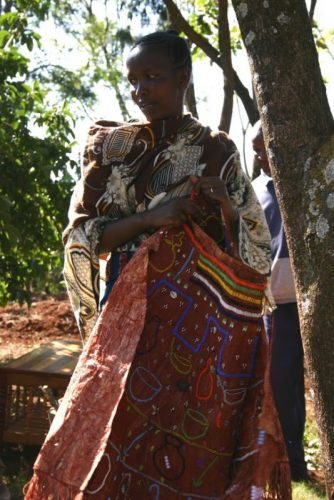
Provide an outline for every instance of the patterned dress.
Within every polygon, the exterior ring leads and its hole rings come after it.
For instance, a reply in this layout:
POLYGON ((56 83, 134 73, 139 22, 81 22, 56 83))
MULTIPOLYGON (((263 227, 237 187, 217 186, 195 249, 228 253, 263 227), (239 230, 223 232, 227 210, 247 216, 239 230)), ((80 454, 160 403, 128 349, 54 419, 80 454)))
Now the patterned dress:
MULTIPOLYGON (((224 132, 213 132, 190 116, 145 124, 120 125, 114 122, 99 122, 91 128, 84 156, 82 177, 75 189, 69 213, 70 222, 64 233, 65 247, 65 272, 70 298, 84 337, 88 334, 94 326, 102 293, 100 289, 98 251, 100 234, 107 222, 149 209, 172 198, 189 195, 193 187, 188 176, 219 176, 225 181, 231 202, 239 214, 239 252, 241 260, 262 274, 269 275, 271 259, 270 248, 270 237, 264 215, 249 181, 240 166, 239 155, 234 144, 224 132), (140 193, 136 192, 137 183, 145 186, 140 193)), ((206 216, 201 225, 224 250, 224 224, 219 207, 213 205, 207 208, 206 216)), ((127 252, 133 253, 147 235, 141 237, 117 249, 117 260, 123 261, 127 252)), ((111 255, 109 268, 117 266, 111 255)))
POLYGON ((72 304, 83 334, 88 340, 61 406, 35 465, 35 471, 26 498, 167 499, 261 499, 267 489, 268 498, 290 498, 287 460, 267 376, 268 346, 261 319, 270 267, 270 240, 263 214, 249 182, 242 171, 234 144, 224 133, 214 133, 189 116, 150 124, 118 124, 102 121, 92 127, 85 153, 82 179, 78 184, 71 202, 70 223, 64 234, 66 245, 65 275, 72 304), (145 234, 112 252, 108 261, 107 286, 102 313, 98 314, 102 293, 99 289, 99 239, 106 223, 151 208, 172 198, 192 194, 191 176, 219 176, 225 181, 230 198, 239 215, 238 243, 240 260, 228 255, 228 222, 224 220, 219 206, 199 199, 204 215, 199 227, 195 224, 172 229, 163 228, 152 235, 145 234))

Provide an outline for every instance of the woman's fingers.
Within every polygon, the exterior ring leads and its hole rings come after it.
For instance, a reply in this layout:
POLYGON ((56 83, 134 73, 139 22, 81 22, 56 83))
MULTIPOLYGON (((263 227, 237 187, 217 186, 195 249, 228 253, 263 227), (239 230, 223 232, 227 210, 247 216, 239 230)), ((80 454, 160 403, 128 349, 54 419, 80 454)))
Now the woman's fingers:
POLYGON ((192 217, 196 220, 200 220, 203 216, 202 210, 200 208, 197 204, 190 200, 186 200, 187 202, 186 210, 187 216, 191 216, 192 217))
POLYGON ((226 187, 225 182, 218 177, 203 177, 198 180, 194 187, 195 192, 204 194, 203 195, 207 198, 213 201, 222 201, 227 195, 226 187))
POLYGON ((157 227, 165 225, 170 226, 181 225, 179 224, 187 223, 190 217, 197 221, 201 219, 202 215, 201 209, 192 201, 188 199, 174 199, 164 204, 159 206, 151 210, 151 220, 154 227, 157 227))

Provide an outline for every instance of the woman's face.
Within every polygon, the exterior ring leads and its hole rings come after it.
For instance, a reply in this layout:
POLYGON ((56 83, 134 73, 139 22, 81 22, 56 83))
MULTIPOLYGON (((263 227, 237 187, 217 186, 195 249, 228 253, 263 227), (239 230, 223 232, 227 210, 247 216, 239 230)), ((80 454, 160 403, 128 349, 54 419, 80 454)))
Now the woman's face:
POLYGON ((189 77, 187 70, 183 69, 176 70, 165 52, 161 50, 156 46, 141 46, 139 45, 132 50, 127 60, 128 79, 132 87, 131 95, 133 100, 139 107, 149 122, 182 115, 183 109, 183 100, 189 77))

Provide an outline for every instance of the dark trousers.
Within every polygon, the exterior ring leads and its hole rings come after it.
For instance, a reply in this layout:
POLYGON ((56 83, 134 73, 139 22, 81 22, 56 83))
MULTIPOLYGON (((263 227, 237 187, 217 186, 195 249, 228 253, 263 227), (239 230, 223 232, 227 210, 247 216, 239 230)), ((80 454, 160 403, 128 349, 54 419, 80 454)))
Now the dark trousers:
POLYGON ((306 474, 306 466, 304 457, 303 438, 305 422, 304 366, 303 361, 303 350, 300 332, 298 313, 296 303, 277 305, 272 315, 264 317, 265 328, 272 343, 272 361, 271 372, 273 392, 286 445, 293 479, 303 479, 306 474))

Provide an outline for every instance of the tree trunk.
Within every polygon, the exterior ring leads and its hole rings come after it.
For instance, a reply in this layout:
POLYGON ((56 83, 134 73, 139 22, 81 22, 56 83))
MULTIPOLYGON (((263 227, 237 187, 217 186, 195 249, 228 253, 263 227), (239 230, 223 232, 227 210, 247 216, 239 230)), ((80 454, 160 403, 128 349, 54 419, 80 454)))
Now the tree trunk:
POLYGON ((285 226, 292 265, 294 271, 305 356, 312 385, 315 392, 315 407, 325 461, 328 490, 334 487, 334 337, 332 333, 334 322, 334 253, 333 249, 334 195, 334 149, 333 120, 327 99, 311 28, 304 0, 293 0, 282 2, 255 0, 251 3, 238 0, 233 0, 242 35, 248 54, 266 144, 276 190, 285 226))
POLYGON ((128 111, 122 94, 119 88, 118 84, 115 83, 114 85, 115 95, 116 93, 116 98, 122 114, 123 120, 126 121, 130 119, 130 116, 128 111))
POLYGON ((218 10, 219 8, 218 25, 219 48, 221 55, 221 61, 223 70, 224 82, 224 98, 220 122, 218 128, 227 132, 229 132, 232 117, 233 107, 234 83, 234 71, 232 66, 231 53, 230 33, 228 19, 228 0, 218 0, 218 10))

